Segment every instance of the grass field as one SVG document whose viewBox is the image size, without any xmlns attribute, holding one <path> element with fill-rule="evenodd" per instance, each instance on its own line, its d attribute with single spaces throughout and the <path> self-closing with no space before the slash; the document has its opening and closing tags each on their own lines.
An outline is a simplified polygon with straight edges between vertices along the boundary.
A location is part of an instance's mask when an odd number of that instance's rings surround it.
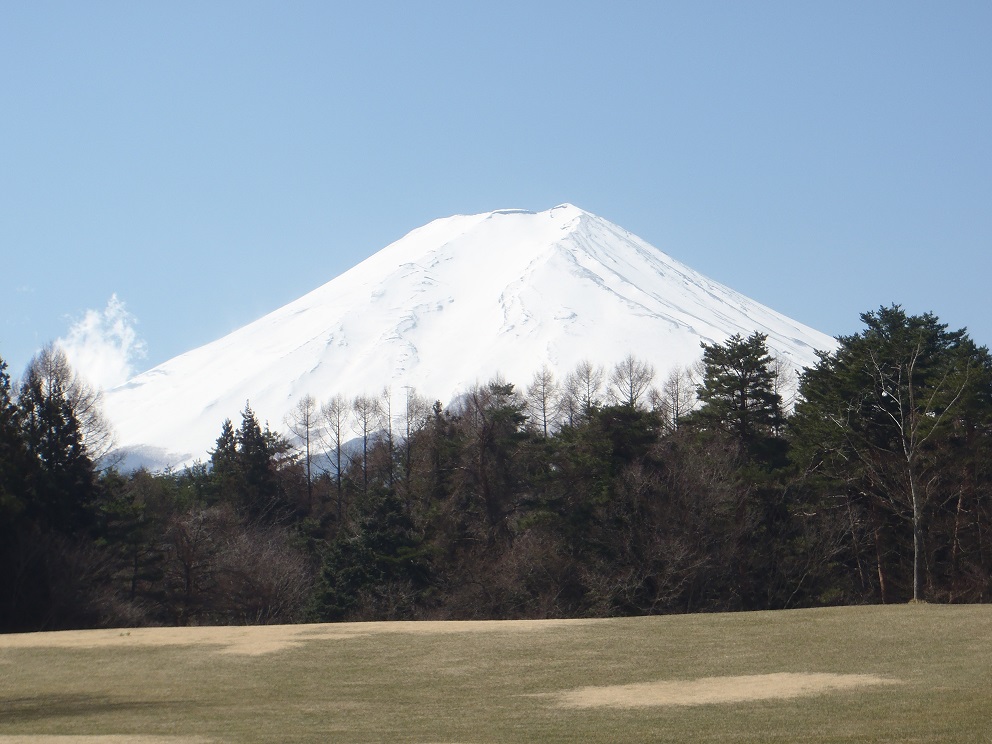
<svg viewBox="0 0 992 744">
<path fill-rule="evenodd" d="M 0 744 L 127 742 L 175 744 L 186 742 L 530 742 L 717 741 L 781 742 L 906 741 L 992 742 L 992 607 L 919 605 L 595 620 L 461 623 L 382 623 L 266 627 L 113 630 L 0 636 Z"/>
</svg>

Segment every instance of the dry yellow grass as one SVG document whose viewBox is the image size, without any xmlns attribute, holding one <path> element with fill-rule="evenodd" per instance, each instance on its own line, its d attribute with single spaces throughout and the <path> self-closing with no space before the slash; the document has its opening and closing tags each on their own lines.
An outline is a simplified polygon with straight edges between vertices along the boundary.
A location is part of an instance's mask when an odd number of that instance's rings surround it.
<svg viewBox="0 0 992 744">
<path fill-rule="evenodd" d="M 666 680 L 634 684 L 584 687 L 559 693 L 557 697 L 562 707 L 587 708 L 604 707 L 627 708 L 653 706 L 687 706 L 752 702 L 762 700 L 794 698 L 877 685 L 895 684 L 899 681 L 868 674 L 778 673 L 706 678 L 690 680 Z"/>
<path fill-rule="evenodd" d="M 100 735 L 15 735 L 11 736 L 0 736 L 0 744 L 211 744 L 212 740 L 200 737 L 168 736 Z"/>
<path fill-rule="evenodd" d="M 992 689 L 992 607 L 914 605 L 735 614 L 563 621 L 382 623 L 294 626 L 110 630 L 0 636 L 0 744 L 228 744 L 232 742 L 391 742 L 489 744 L 496 742 L 747 741 L 989 741 L 988 689 Z"/>
<path fill-rule="evenodd" d="M 100 649 L 173 646 L 196 647 L 221 653 L 256 655 L 272 653 L 319 641 L 343 640 L 376 634 L 435 634 L 504 632 L 540 632 L 595 622 L 590 620 L 519 620 L 515 621 L 404 621 L 385 623 L 352 623 L 297 625 L 180 627 L 69 631 L 0 635 L 0 649 Z"/>
</svg>

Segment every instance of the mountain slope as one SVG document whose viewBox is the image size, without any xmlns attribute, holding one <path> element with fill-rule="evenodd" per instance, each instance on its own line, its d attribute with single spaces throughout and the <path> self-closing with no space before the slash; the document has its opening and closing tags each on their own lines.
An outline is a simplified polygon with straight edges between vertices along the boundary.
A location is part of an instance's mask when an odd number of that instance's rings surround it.
<svg viewBox="0 0 992 744">
<path fill-rule="evenodd" d="M 563 377 L 582 359 L 610 366 L 631 352 L 655 365 L 660 378 L 676 365 L 689 364 L 701 355 L 700 342 L 722 341 L 735 333 L 765 332 L 771 349 L 799 367 L 815 362 L 814 349 L 834 348 L 834 340 L 699 274 L 612 223 L 568 204 L 540 213 L 510 210 L 441 219 L 415 230 L 316 290 L 216 341 L 172 359 L 106 394 L 106 409 L 123 448 L 142 451 L 158 466 L 205 458 L 226 417 L 236 420 L 247 399 L 261 418 L 280 430 L 284 415 L 304 393 L 323 401 L 335 394 L 379 393 L 386 385 L 398 396 L 409 385 L 425 396 L 445 402 L 476 382 L 485 382 L 498 372 L 522 389 L 545 362 Z"/>
</svg>

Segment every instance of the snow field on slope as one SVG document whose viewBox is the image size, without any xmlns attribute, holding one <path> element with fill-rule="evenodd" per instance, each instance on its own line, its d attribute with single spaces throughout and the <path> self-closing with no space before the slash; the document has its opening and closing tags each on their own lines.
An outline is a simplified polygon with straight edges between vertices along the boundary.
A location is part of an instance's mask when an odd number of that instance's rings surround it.
<svg viewBox="0 0 992 744">
<path fill-rule="evenodd" d="M 387 385 L 399 402 L 408 386 L 442 403 L 498 373 L 523 390 L 545 362 L 563 378 L 582 358 L 609 367 L 631 352 L 655 365 L 658 385 L 673 366 L 691 363 L 701 355 L 700 342 L 722 341 L 734 333 L 766 332 L 770 347 L 798 367 L 815 362 L 814 348 L 832 348 L 833 340 L 700 275 L 615 225 L 568 204 L 543 212 L 504 211 L 436 220 L 414 231 L 323 286 L 216 341 L 175 358 L 107 393 L 107 410 L 123 447 L 149 446 L 167 454 L 163 464 L 181 465 L 207 456 L 226 417 L 236 421 L 246 402 L 275 430 L 283 430 L 283 417 L 304 393 L 324 401 L 335 395 L 379 394 Z"/>
</svg>

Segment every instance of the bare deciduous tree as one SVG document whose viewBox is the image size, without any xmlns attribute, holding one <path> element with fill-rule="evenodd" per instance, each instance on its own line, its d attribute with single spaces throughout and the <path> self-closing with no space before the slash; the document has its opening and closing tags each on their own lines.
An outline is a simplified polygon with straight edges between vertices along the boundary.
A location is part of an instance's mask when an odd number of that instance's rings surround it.
<svg viewBox="0 0 992 744">
<path fill-rule="evenodd" d="M 67 401 L 79 425 L 84 445 L 91 460 L 99 466 L 111 466 L 116 464 L 111 456 L 115 445 L 113 429 L 102 411 L 102 393 L 85 382 L 72 367 L 63 349 L 50 343 L 30 361 L 27 374 L 36 375 L 41 381 L 45 395 L 59 389 Z"/>
<path fill-rule="evenodd" d="M 408 499 L 410 492 L 410 484 L 413 467 L 413 450 L 415 433 L 425 427 L 431 416 L 431 407 L 427 399 L 417 394 L 415 389 L 407 386 L 403 418 L 404 428 L 403 455 L 403 473 L 405 489 Z"/>
<path fill-rule="evenodd" d="M 788 413 L 793 410 L 797 399 L 799 374 L 795 366 L 781 356 L 773 356 L 771 367 L 774 376 L 773 381 L 773 389 L 781 398 L 783 410 Z"/>
<path fill-rule="evenodd" d="M 316 434 L 319 413 L 317 403 L 311 395 L 307 394 L 298 400 L 296 405 L 286 416 L 286 423 L 302 450 L 306 481 L 308 501 L 308 512 L 312 512 L 313 506 L 313 478 L 314 446 L 316 442 Z"/>
<path fill-rule="evenodd" d="M 931 473 L 933 465 L 924 459 L 924 447 L 959 401 L 967 385 L 968 375 L 951 366 L 929 387 L 918 383 L 916 369 L 923 353 L 923 337 L 905 358 L 894 363 L 882 361 L 872 349 L 868 371 L 875 385 L 873 408 L 894 435 L 896 447 L 880 446 L 865 437 L 857 451 L 871 477 L 884 485 L 882 489 L 896 512 L 906 509 L 913 529 L 913 600 L 922 599 L 923 543 L 925 508 L 932 496 L 939 478 Z M 890 462 L 897 462 L 898 466 L 888 473 L 886 465 Z"/>
<path fill-rule="evenodd" d="M 378 420 L 377 429 L 385 433 L 385 448 L 382 454 L 386 456 L 381 464 L 386 476 L 386 481 L 391 488 L 394 484 L 394 473 L 393 460 L 394 446 L 392 400 L 392 393 L 389 387 L 385 386 L 382 391 L 377 402 L 378 408 Z"/>
<path fill-rule="evenodd" d="M 698 402 L 696 389 L 702 379 L 700 363 L 696 365 L 679 366 L 672 369 L 662 386 L 662 390 L 656 401 L 656 407 L 661 414 L 665 425 L 668 430 L 673 432 L 677 430 L 682 419 L 690 413 L 696 406 Z"/>
<path fill-rule="evenodd" d="M 334 463 L 335 479 L 337 502 L 337 514 L 339 523 L 343 515 L 343 476 L 344 468 L 348 465 L 343 449 L 345 428 L 349 425 L 350 407 L 344 397 L 338 394 L 323 404 L 320 409 L 321 433 L 321 439 L 326 458 Z"/>
<path fill-rule="evenodd" d="M 215 589 L 217 578 L 216 556 L 219 550 L 218 536 L 228 531 L 235 518 L 223 507 L 204 508 L 194 507 L 187 511 L 173 516 L 165 527 L 164 554 L 163 598 L 174 614 L 173 620 L 176 625 L 183 626 L 196 621 L 208 608 L 208 598 Z"/>
<path fill-rule="evenodd" d="M 600 405 L 605 372 L 602 366 L 594 366 L 589 360 L 581 360 L 573 371 L 565 379 L 562 401 L 563 414 L 567 419 L 570 425 L 574 425 L 587 416 L 589 412 Z"/>
<path fill-rule="evenodd" d="M 654 367 L 648 362 L 638 359 L 632 354 L 628 354 L 623 360 L 615 365 L 610 376 L 610 388 L 609 393 L 611 401 L 617 405 L 624 405 L 630 408 L 637 408 L 648 397 L 655 374 Z"/>
<path fill-rule="evenodd" d="M 367 493 L 369 478 L 369 465 L 368 460 L 369 448 L 382 416 L 381 404 L 378 398 L 363 394 L 356 397 L 351 405 L 354 416 L 352 423 L 354 432 L 362 439 L 362 492 Z"/>
<path fill-rule="evenodd" d="M 293 547 L 290 533 L 283 528 L 269 527 L 232 531 L 217 559 L 217 583 L 215 599 L 218 608 L 231 621 L 248 624 L 266 624 L 299 622 L 312 590 L 312 571 L 304 554 Z"/>
<path fill-rule="evenodd" d="M 526 392 L 526 402 L 530 420 L 539 428 L 545 438 L 554 431 L 558 416 L 559 408 L 559 395 L 560 387 L 552 371 L 546 363 L 536 372 L 531 383 Z"/>
</svg>

